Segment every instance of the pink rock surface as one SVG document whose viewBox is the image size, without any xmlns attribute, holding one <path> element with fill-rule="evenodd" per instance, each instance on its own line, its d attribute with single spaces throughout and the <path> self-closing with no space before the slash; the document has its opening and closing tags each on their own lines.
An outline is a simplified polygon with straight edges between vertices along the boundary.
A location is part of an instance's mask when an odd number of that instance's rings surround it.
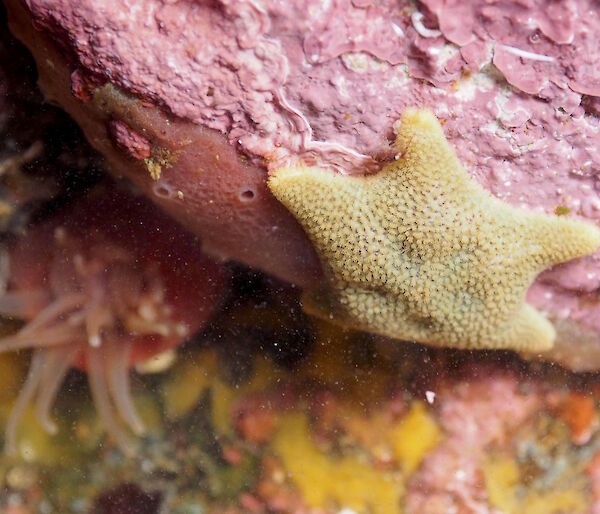
<svg viewBox="0 0 600 514">
<path fill-rule="evenodd" d="M 595 0 L 423 0 L 415 4 L 406 1 L 294 0 L 195 1 L 187 0 L 11 0 L 6 3 L 16 11 L 25 6 L 34 26 L 53 41 L 67 58 L 72 99 L 59 98 L 71 113 L 84 109 L 87 91 L 107 82 L 187 122 L 222 133 L 248 164 L 225 166 L 222 175 L 250 169 L 259 198 L 241 221 L 248 246 L 231 244 L 241 236 L 228 237 L 235 225 L 231 220 L 216 226 L 211 221 L 242 208 L 239 203 L 220 201 L 212 212 L 203 210 L 207 188 L 219 188 L 221 177 L 197 186 L 187 165 L 167 170 L 155 184 L 137 180 L 150 195 L 181 190 L 191 203 L 156 199 L 205 238 L 205 243 L 219 253 L 298 281 L 308 274 L 316 275 L 316 262 L 298 228 L 270 203 L 269 194 L 261 184 L 268 170 L 298 161 L 331 167 L 343 174 L 374 172 L 393 155 L 394 124 L 406 105 L 430 106 L 443 122 L 446 134 L 470 174 L 498 198 L 519 207 L 552 213 L 559 205 L 572 215 L 597 223 L 600 218 L 600 73 L 596 64 L 600 59 L 600 11 Z M 583 331 L 600 332 L 600 254 L 592 257 L 558 267 L 543 274 L 528 293 L 528 300 L 555 319 L 577 323 Z M 278 239 L 263 238 L 259 227 L 278 225 Z M 269 241 L 269 259 L 256 258 L 262 240 Z M 135 128 L 144 138 L 145 120 L 140 120 Z M 117 137 L 117 146 L 131 149 Z M 155 146 L 156 133 L 147 138 Z M 206 159 L 207 166 L 220 165 Z"/>
<path fill-rule="evenodd" d="M 438 401 L 440 406 L 439 417 L 446 438 L 425 459 L 422 465 L 410 481 L 406 501 L 406 510 L 412 514 L 435 514 L 447 512 L 493 514 L 498 511 L 489 505 L 482 469 L 487 449 L 493 444 L 502 445 L 519 426 L 540 407 L 541 396 L 533 383 L 526 384 L 530 389 L 526 395 L 519 389 L 523 384 L 515 374 L 490 366 L 483 365 L 480 369 L 473 368 L 464 379 L 447 385 L 447 389 L 442 386 Z"/>
<path fill-rule="evenodd" d="M 320 274 L 316 255 L 296 220 L 270 193 L 266 185 L 264 167 L 239 154 L 218 132 L 182 119 L 156 108 L 150 101 L 133 98 L 106 82 L 106 78 L 91 74 L 75 64 L 76 57 L 63 48 L 59 48 L 50 33 L 34 29 L 28 12 L 21 1 L 7 2 L 12 30 L 31 48 L 38 64 L 39 83 L 47 99 L 61 104 L 80 125 L 92 145 L 103 153 L 113 174 L 126 177 L 138 185 L 140 189 L 190 230 L 201 237 L 204 250 L 214 256 L 239 261 L 301 285 L 311 284 Z"/>
</svg>

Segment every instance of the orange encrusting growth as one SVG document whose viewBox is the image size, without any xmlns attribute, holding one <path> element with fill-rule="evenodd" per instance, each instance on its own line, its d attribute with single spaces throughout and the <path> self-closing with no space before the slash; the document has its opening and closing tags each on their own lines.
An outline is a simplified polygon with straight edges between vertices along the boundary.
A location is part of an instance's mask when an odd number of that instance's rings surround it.
<svg viewBox="0 0 600 514">
<path fill-rule="evenodd" d="M 115 411 L 134 433 L 142 433 L 144 429 L 132 401 L 128 375 L 130 365 L 183 342 L 203 325 L 219 303 L 226 281 L 226 270 L 201 254 L 199 242 L 145 201 L 119 192 L 96 192 L 56 217 L 33 228 L 15 244 L 11 254 L 10 290 L 0 298 L 0 312 L 26 321 L 21 331 L 0 340 L 0 352 L 28 348 L 34 349 L 28 377 L 18 398 L 6 428 L 7 449 L 14 452 L 18 425 L 28 405 L 33 402 L 39 421 L 48 432 L 56 432 L 56 426 L 50 416 L 51 407 L 66 372 L 72 365 L 87 370 L 92 394 L 99 413 L 108 431 L 123 450 L 131 450 L 131 445 L 116 416 Z"/>
</svg>

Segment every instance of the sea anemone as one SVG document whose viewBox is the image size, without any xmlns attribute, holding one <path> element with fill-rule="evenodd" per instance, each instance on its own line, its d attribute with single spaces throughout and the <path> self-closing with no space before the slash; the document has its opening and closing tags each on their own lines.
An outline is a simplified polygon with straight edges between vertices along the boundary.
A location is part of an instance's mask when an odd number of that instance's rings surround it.
<svg viewBox="0 0 600 514">
<path fill-rule="evenodd" d="M 60 215 L 31 229 L 12 248 L 9 289 L 0 299 L 0 313 L 26 321 L 17 333 L 0 339 L 0 352 L 24 349 L 34 349 L 27 378 L 9 418 L 6 429 L 6 445 L 8 453 L 16 451 L 17 429 L 28 406 L 33 402 L 37 417 L 45 430 L 53 434 L 58 430 L 49 412 L 69 367 L 87 370 L 92 396 L 99 415 L 108 432 L 125 452 L 132 452 L 131 439 L 121 425 L 119 418 L 136 434 L 142 434 L 145 428 L 136 411 L 130 390 L 129 373 L 130 365 L 183 342 L 203 325 L 219 302 L 225 281 L 225 270 L 202 255 L 197 241 L 143 200 L 117 192 L 95 192 Z"/>
</svg>

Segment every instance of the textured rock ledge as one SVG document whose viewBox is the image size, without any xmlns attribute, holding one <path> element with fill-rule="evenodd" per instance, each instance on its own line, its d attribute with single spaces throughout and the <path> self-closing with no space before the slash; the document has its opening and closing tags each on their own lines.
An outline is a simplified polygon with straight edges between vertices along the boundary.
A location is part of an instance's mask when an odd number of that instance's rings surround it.
<svg viewBox="0 0 600 514">
<path fill-rule="evenodd" d="M 379 2 L 286 3 L 285 9 L 275 2 L 148 2 L 124 18 L 120 2 L 9 1 L 14 29 L 36 53 L 45 94 L 61 103 L 82 125 L 92 143 L 108 155 L 115 173 L 129 177 L 190 229 L 200 234 L 211 252 L 242 261 L 306 286 L 319 274 L 316 256 L 295 221 L 270 197 L 264 186 L 265 168 L 290 163 L 299 158 L 352 174 L 365 165 L 375 170 L 394 155 L 390 148 L 394 122 L 405 107 L 415 103 L 433 108 L 467 170 L 494 195 L 514 205 L 540 211 L 564 213 L 597 222 L 600 217 L 598 186 L 598 81 L 592 64 L 598 51 L 593 29 L 599 18 L 590 1 L 580 0 L 549 5 L 546 1 L 450 4 L 428 1 L 415 5 Z M 528 300 L 564 325 L 579 327 L 557 342 L 577 352 L 576 343 L 592 339 L 600 345 L 599 265 L 597 256 L 545 272 L 529 292 Z M 208 129 L 222 131 L 227 140 Z M 583 340 L 571 335 L 585 332 Z"/>
</svg>

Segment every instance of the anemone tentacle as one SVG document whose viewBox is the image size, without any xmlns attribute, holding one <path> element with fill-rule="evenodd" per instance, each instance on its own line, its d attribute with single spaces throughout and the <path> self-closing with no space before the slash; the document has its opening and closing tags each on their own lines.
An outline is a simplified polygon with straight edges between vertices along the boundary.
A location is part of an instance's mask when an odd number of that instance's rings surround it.
<svg viewBox="0 0 600 514">
<path fill-rule="evenodd" d="M 0 299 L 0 313 L 9 316 L 19 315 L 29 320 L 17 333 L 0 338 L 0 353 L 24 349 L 33 349 L 29 373 L 11 414 L 6 430 L 6 446 L 9 453 L 16 450 L 18 427 L 29 405 L 33 403 L 39 423 L 48 433 L 55 434 L 58 428 L 49 414 L 68 369 L 81 361 L 87 365 L 91 393 L 101 421 L 107 432 L 125 453 L 130 454 L 134 451 L 133 441 L 122 425 L 121 420 L 136 436 L 144 433 L 144 425 L 135 408 L 131 392 L 129 369 L 133 338 L 138 336 L 181 337 L 187 333 L 186 327 L 171 320 L 172 308 L 165 303 L 164 287 L 156 263 L 151 262 L 142 267 L 136 265 L 135 257 L 120 249 L 106 253 L 106 247 L 95 246 L 88 251 L 93 257 L 87 258 L 63 228 L 54 239 L 61 246 L 51 266 L 49 290 L 7 291 Z M 73 253 L 71 258 L 66 253 L 66 249 Z"/>
<path fill-rule="evenodd" d="M 110 396 L 110 392 L 107 383 L 106 371 L 107 367 L 104 353 L 98 348 L 90 347 L 86 354 L 86 358 L 88 366 L 88 374 L 91 393 L 98 413 L 107 431 L 114 439 L 117 444 L 126 454 L 130 455 L 134 453 L 135 449 L 135 445 L 131 438 L 124 432 L 116 418 Z"/>
<path fill-rule="evenodd" d="M 37 417 L 42 427 L 50 434 L 56 434 L 58 430 L 56 423 L 51 419 L 50 412 L 61 385 L 70 367 L 74 361 L 80 350 L 77 345 L 72 344 L 52 350 L 45 350 L 48 354 L 46 360 L 39 385 L 39 390 L 35 405 Z"/>
<path fill-rule="evenodd" d="M 38 351 L 33 354 L 26 380 L 18 396 L 12 411 L 7 422 L 5 433 L 5 448 L 8 455 L 16 454 L 17 431 L 20 423 L 25 413 L 27 408 L 34 398 L 39 386 L 42 375 L 46 353 L 43 351 Z"/>
</svg>

